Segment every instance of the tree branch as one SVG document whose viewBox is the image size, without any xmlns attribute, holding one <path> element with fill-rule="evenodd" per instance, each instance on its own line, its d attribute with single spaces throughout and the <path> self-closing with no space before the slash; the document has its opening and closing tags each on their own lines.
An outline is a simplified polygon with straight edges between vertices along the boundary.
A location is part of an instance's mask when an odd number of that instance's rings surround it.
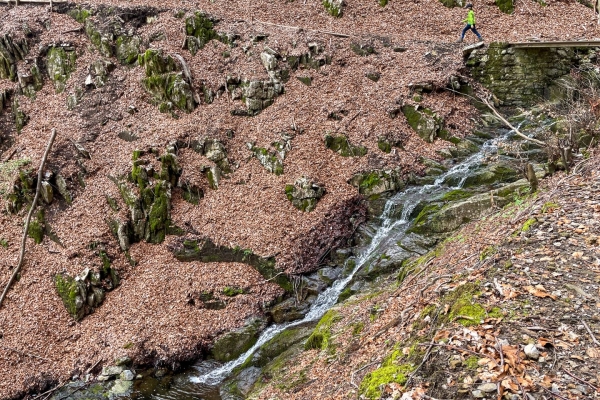
<svg viewBox="0 0 600 400">
<path fill-rule="evenodd" d="M 41 161 L 38 171 L 36 191 L 33 201 L 26 219 L 21 243 L 21 247 L 18 265 L 15 269 L 0 298 L 0 308 L 8 291 L 19 272 L 23 264 L 24 260 L 26 246 L 26 242 L 30 221 L 33 213 L 36 207 L 37 202 L 39 198 L 42 179 L 44 166 L 50 150 L 56 136 L 56 129 L 52 128 L 51 135 Z"/>
</svg>

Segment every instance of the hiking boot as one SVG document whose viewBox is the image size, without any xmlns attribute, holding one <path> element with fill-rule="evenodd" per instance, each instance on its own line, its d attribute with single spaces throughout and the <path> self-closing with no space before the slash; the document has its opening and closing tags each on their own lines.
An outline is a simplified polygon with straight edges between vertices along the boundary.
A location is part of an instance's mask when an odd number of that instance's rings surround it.
<svg viewBox="0 0 600 400">
<path fill-rule="evenodd" d="M 481 37 L 479 37 L 478 40 L 478 42 L 482 42 L 485 40 Z"/>
</svg>

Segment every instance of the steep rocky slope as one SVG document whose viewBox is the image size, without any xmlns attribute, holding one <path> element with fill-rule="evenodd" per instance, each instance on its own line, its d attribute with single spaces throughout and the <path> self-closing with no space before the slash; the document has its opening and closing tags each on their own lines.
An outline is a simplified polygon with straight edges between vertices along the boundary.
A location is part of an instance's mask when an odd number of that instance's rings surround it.
<svg viewBox="0 0 600 400">
<path fill-rule="evenodd" d="M 351 234 L 365 214 L 364 196 L 377 196 L 397 190 L 428 168 L 420 157 L 441 158 L 436 151 L 452 146 L 471 131 L 475 110 L 468 100 L 445 91 L 451 77 L 464 74 L 461 48 L 454 44 L 464 10 L 446 8 L 439 2 L 372 4 L 348 1 L 341 18 L 333 18 L 319 2 L 293 2 L 272 5 L 262 2 L 155 3 L 115 2 L 60 4 L 51 13 L 42 6 L 2 7 L 0 82 L 0 191 L 4 210 L 0 215 L 0 282 L 7 282 L 16 264 L 27 204 L 31 201 L 37 167 L 51 128 L 59 133 L 48 160 L 45 177 L 46 201 L 41 205 L 27 247 L 26 264 L 0 310 L 0 398 L 18 398 L 129 353 L 139 364 L 176 367 L 205 353 L 215 336 L 244 324 L 248 317 L 260 315 L 291 286 L 290 276 L 315 270 L 331 250 Z M 517 3 L 515 13 L 506 16 L 493 4 L 478 5 L 479 23 L 487 39 L 520 40 L 533 33 L 540 37 L 592 35 L 595 23 L 571 24 L 582 15 L 591 20 L 592 11 L 577 3 L 554 2 L 542 7 L 536 3 Z M 209 259 L 199 246 L 206 239 L 219 248 L 221 257 Z M 425 128 L 413 119 L 415 107 L 435 112 L 435 118 L 424 116 Z"/>
<path fill-rule="evenodd" d="M 403 270 L 381 283 L 380 290 L 350 298 L 326 314 L 315 331 L 328 338 L 318 346 L 306 345 L 296 356 L 276 360 L 277 368 L 265 368 L 253 398 L 400 398 L 404 399 L 457 398 L 547 398 L 590 399 L 598 396 L 599 331 L 596 294 L 599 289 L 599 186 L 598 155 L 578 163 L 571 175 L 559 174 L 546 181 L 535 195 L 520 198 L 514 203 L 458 231 L 429 253 L 407 264 Z"/>
</svg>

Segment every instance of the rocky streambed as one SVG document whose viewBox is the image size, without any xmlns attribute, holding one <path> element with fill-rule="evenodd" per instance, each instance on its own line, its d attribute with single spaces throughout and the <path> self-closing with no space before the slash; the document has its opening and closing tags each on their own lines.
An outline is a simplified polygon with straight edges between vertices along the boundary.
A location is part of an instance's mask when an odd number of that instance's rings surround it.
<svg viewBox="0 0 600 400">
<path fill-rule="evenodd" d="M 448 234 L 462 225 L 515 201 L 530 191 L 530 183 L 521 172 L 525 162 L 531 163 L 537 178 L 542 178 L 560 166 L 560 162 L 548 163 L 548 156 L 544 150 L 521 140 L 515 140 L 513 132 L 502 128 L 491 118 L 484 118 L 484 126 L 465 139 L 456 140 L 453 149 L 440 151 L 441 161 L 422 159 L 427 168 L 425 176 L 412 176 L 408 186 L 401 189 L 393 182 L 382 182 L 383 186 L 393 187 L 395 192 L 368 195 L 371 219 L 357 229 L 348 247 L 336 249 L 328 258 L 326 267 L 294 281 L 294 295 L 271 307 L 266 317 L 249 319 L 245 326 L 222 336 L 215 342 L 209 355 L 186 370 L 175 374 L 164 369 L 137 371 L 129 360 L 116 360 L 114 369 L 105 368 L 92 384 L 90 375 L 67 385 L 53 395 L 53 399 L 73 398 L 190 399 L 241 399 L 259 391 L 262 385 L 277 373 L 282 361 L 305 349 L 326 348 L 329 337 L 329 327 L 337 316 L 332 307 L 356 294 L 377 290 L 379 280 L 384 276 L 407 274 L 407 260 L 424 255 Z M 537 117 L 515 117 L 512 121 L 534 136 L 554 123 L 541 114 Z M 290 377 L 289 385 L 300 385 L 305 377 Z"/>
</svg>

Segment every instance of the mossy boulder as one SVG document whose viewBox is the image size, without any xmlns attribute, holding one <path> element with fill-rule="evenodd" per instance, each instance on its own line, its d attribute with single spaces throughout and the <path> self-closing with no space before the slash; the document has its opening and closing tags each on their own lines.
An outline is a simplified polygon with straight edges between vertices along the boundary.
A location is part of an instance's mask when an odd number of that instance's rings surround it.
<svg viewBox="0 0 600 400">
<path fill-rule="evenodd" d="M 55 288 L 69 314 L 73 319 L 78 320 L 82 318 L 85 312 L 83 308 L 84 304 L 84 298 L 85 288 L 83 283 L 77 281 L 72 277 L 65 274 L 56 274 L 54 280 Z"/>
<path fill-rule="evenodd" d="M 115 51 L 117 59 L 123 64 L 127 65 L 135 63 L 138 59 L 139 51 L 142 42 L 140 37 L 136 35 L 132 36 L 122 35 L 117 38 L 115 45 Z"/>
<path fill-rule="evenodd" d="M 294 184 L 286 185 L 285 188 L 285 192 L 288 199 L 299 210 L 307 212 L 314 210 L 318 201 L 325 193 L 323 186 L 312 181 L 305 177 L 298 178 Z"/>
<path fill-rule="evenodd" d="M 413 226 L 409 230 L 410 232 L 426 234 L 436 234 L 450 232 L 467 223 L 479 218 L 494 207 L 498 206 L 501 207 L 505 205 L 509 202 L 506 198 L 494 196 L 486 193 L 445 205 L 437 204 L 431 204 L 423 208 L 413 222 Z"/>
<path fill-rule="evenodd" d="M 187 36 L 185 40 L 185 47 L 194 55 L 208 43 L 209 41 L 218 37 L 217 33 L 214 29 L 214 20 L 205 14 L 197 11 L 193 16 L 188 17 L 185 21 L 185 31 Z"/>
<path fill-rule="evenodd" d="M 482 165 L 475 169 L 459 175 L 452 175 L 447 177 L 444 182 L 452 186 L 460 185 L 465 188 L 503 183 L 513 182 L 517 180 L 521 177 L 521 173 L 514 167 L 504 162 L 499 162 L 486 165 Z"/>
<path fill-rule="evenodd" d="M 438 135 L 442 129 L 444 124 L 443 119 L 430 109 L 426 108 L 421 108 L 417 106 L 405 105 L 401 109 L 403 114 L 404 114 L 409 125 L 423 140 L 429 143 L 432 143 Z"/>
<path fill-rule="evenodd" d="M 21 74 L 18 76 L 21 89 L 24 95 L 30 98 L 35 98 L 35 93 L 42 89 L 43 85 L 43 78 L 36 62 L 29 68 L 29 73 Z"/>
<path fill-rule="evenodd" d="M 280 80 L 269 79 L 271 80 L 246 80 L 241 83 L 242 93 L 242 98 L 244 99 L 247 110 L 247 115 L 251 116 L 256 115 L 274 103 L 276 97 L 284 92 L 284 87 Z"/>
<path fill-rule="evenodd" d="M 17 62 L 24 60 L 29 51 L 27 41 L 26 39 L 14 40 L 10 34 L 6 33 L 0 37 L 0 79 L 10 79 L 11 81 L 15 81 L 17 77 Z"/>
<path fill-rule="evenodd" d="M 246 323 L 242 328 L 225 334 L 219 338 L 214 342 L 211 354 L 216 361 L 226 362 L 235 359 L 252 347 L 257 340 L 259 333 L 265 328 L 266 323 L 263 319 L 257 318 L 252 318 L 246 322 Z"/>
<path fill-rule="evenodd" d="M 64 47 L 52 47 L 48 50 L 47 57 L 47 69 L 50 80 L 54 82 L 56 93 L 60 93 L 64 91 L 66 82 L 76 67 L 76 52 Z"/>
<path fill-rule="evenodd" d="M 343 0 L 323 0 L 322 4 L 327 12 L 332 16 L 338 18 L 336 17 L 341 17 L 343 13 L 343 7 L 344 3 Z"/>
<path fill-rule="evenodd" d="M 284 171 L 283 162 L 276 151 L 271 151 L 265 148 L 260 147 L 256 147 L 253 143 L 248 143 L 247 145 L 249 149 L 252 153 L 267 170 L 268 171 L 276 175 L 282 175 Z"/>
<path fill-rule="evenodd" d="M 34 190 L 35 176 L 34 172 L 30 167 L 30 159 L 16 159 L 10 161 L 0 162 L 0 197 L 6 201 L 6 210 L 12 214 L 16 213 L 21 209 L 24 204 L 30 204 L 34 195 Z"/>
<path fill-rule="evenodd" d="M 103 24 L 101 30 L 91 18 L 86 18 L 84 25 L 86 34 L 91 42 L 101 54 L 106 57 L 110 57 L 114 55 L 114 48 L 113 44 L 115 35 L 114 34 L 114 28 L 112 24 Z"/>
<path fill-rule="evenodd" d="M 162 50 L 150 49 L 138 56 L 138 63 L 145 68 L 146 76 L 141 82 L 146 91 L 152 95 L 152 102 L 158 105 L 161 112 L 167 112 L 176 108 L 186 112 L 193 111 L 196 105 L 190 84 L 184 78 L 182 72 L 176 72 L 178 68 L 173 58 L 168 55 L 164 56 Z"/>
<path fill-rule="evenodd" d="M 356 174 L 350 179 L 348 183 L 359 189 L 359 193 L 371 198 L 385 193 L 398 191 L 404 188 L 405 183 L 399 170 L 372 170 L 372 171 Z"/>
<path fill-rule="evenodd" d="M 326 147 L 339 154 L 344 157 L 359 157 L 363 156 L 367 154 L 367 148 L 363 146 L 352 145 L 345 135 L 333 136 L 328 134 L 324 136 L 324 140 Z"/>
</svg>

